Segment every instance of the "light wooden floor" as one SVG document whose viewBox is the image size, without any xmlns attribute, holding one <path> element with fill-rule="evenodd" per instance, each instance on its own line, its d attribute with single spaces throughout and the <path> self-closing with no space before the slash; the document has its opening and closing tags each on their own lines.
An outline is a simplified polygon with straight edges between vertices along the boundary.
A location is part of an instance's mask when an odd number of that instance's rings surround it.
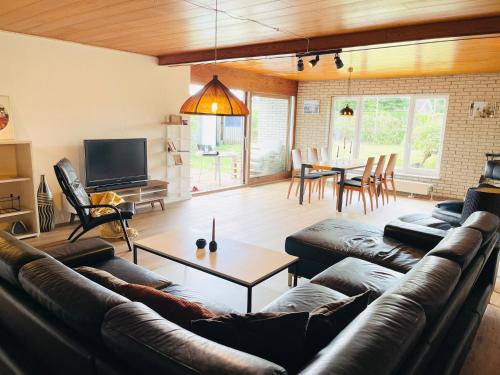
<svg viewBox="0 0 500 375">
<path fill-rule="evenodd" d="M 217 234 L 279 251 L 284 251 L 285 236 L 323 219 L 334 216 L 382 227 L 390 220 L 407 213 L 430 212 L 435 202 L 427 200 L 412 199 L 401 197 L 367 215 L 363 215 L 361 205 L 356 203 L 346 209 L 340 214 L 335 212 L 331 189 L 325 192 L 326 199 L 322 201 L 315 200 L 309 205 L 300 206 L 296 199 L 286 200 L 287 182 L 228 191 L 196 197 L 189 201 L 168 205 L 164 213 L 159 209 L 144 208 L 129 224 L 140 232 L 139 238 L 150 236 L 171 228 L 188 228 L 205 233 L 208 239 L 212 216 L 217 217 Z M 195 289 L 240 311 L 245 311 L 246 295 L 244 288 L 223 280 L 157 257 L 149 254 L 139 253 L 139 264 L 164 275 L 169 279 Z M 487 309 L 471 352 L 463 370 L 462 375 L 483 374 L 498 374 L 500 367 L 500 284 L 498 281 L 491 302 Z M 287 276 L 285 271 L 257 286 L 254 290 L 253 311 L 257 311 L 287 290 Z M 63 242 L 75 226 L 64 225 L 49 233 L 44 233 L 37 239 L 29 240 L 33 245 L 43 247 L 54 243 Z M 130 261 L 131 257 L 123 241 L 114 241 L 118 254 Z M 99 233 L 95 231 L 88 234 L 88 238 Z"/>
</svg>

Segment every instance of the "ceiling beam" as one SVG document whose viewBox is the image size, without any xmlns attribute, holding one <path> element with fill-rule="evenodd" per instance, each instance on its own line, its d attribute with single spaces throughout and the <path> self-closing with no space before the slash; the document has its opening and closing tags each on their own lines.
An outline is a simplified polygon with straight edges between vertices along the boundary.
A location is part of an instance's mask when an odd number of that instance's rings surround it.
<svg viewBox="0 0 500 375">
<path fill-rule="evenodd" d="M 405 26 L 358 32 L 331 35 L 311 38 L 309 47 L 309 51 L 316 51 L 339 48 L 348 48 L 382 44 L 405 42 L 433 39 L 459 37 L 500 33 L 500 16 L 488 17 Z M 308 43 L 303 39 L 287 40 L 222 48 L 217 49 L 218 60 L 224 60 L 281 55 L 305 52 Z M 159 56 L 159 65 L 173 65 L 213 61 L 214 53 L 213 49 L 202 50 L 176 53 Z"/>
</svg>

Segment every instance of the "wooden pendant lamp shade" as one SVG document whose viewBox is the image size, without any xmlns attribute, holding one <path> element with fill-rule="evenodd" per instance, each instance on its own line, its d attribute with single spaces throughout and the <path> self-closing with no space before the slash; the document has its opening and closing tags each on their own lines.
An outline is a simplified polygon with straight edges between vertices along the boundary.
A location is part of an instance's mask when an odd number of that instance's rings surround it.
<svg viewBox="0 0 500 375">
<path fill-rule="evenodd" d="M 213 79 L 208 83 L 198 92 L 187 99 L 180 109 L 180 113 L 186 114 L 205 115 L 230 116 L 245 116 L 249 114 L 247 106 L 233 94 L 231 92 L 225 85 L 218 80 L 218 76 L 214 75 Z"/>
</svg>

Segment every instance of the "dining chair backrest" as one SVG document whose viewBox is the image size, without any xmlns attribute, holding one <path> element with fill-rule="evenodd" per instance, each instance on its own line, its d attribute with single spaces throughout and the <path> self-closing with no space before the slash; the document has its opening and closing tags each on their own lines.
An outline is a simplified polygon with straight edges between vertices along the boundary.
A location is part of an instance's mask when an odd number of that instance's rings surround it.
<svg viewBox="0 0 500 375">
<path fill-rule="evenodd" d="M 294 149 L 290 152 L 292 152 L 292 166 L 293 170 L 300 170 L 302 163 L 302 157 L 300 149 Z"/>
<path fill-rule="evenodd" d="M 362 183 L 365 184 L 369 183 L 372 169 L 373 167 L 375 157 L 369 157 L 366 164 L 365 169 L 362 176 Z"/>
<path fill-rule="evenodd" d="M 397 154 L 395 153 L 394 153 L 390 155 L 385 172 L 385 175 L 388 176 L 393 176 L 394 172 L 394 170 L 397 158 Z"/>
<path fill-rule="evenodd" d="M 308 163 L 318 163 L 319 161 L 318 153 L 318 149 L 316 148 L 308 148 L 307 153 L 307 159 Z"/>
<path fill-rule="evenodd" d="M 328 147 L 321 147 L 320 151 L 320 155 L 321 161 L 328 161 L 330 158 L 328 154 Z"/>
<path fill-rule="evenodd" d="M 374 175 L 376 179 L 380 179 L 382 177 L 383 169 L 384 168 L 386 155 L 380 155 L 377 165 L 375 170 Z"/>
</svg>

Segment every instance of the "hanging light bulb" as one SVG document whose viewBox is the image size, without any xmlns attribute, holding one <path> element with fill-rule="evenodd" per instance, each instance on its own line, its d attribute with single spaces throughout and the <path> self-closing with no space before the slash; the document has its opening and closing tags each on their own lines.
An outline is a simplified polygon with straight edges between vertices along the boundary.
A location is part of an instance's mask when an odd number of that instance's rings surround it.
<svg viewBox="0 0 500 375">
<path fill-rule="evenodd" d="M 249 114 L 249 110 L 245 103 L 236 97 L 223 83 L 218 80 L 218 76 L 214 75 L 212 80 L 205 85 L 201 90 L 187 99 L 181 107 L 180 113 L 184 114 L 199 115 L 237 116 L 245 116 Z M 214 58 L 215 67 L 217 63 L 217 37 L 218 1 L 216 0 L 215 11 L 215 35 Z"/>
<path fill-rule="evenodd" d="M 346 106 L 340 110 L 340 115 L 345 117 L 349 117 L 354 116 L 354 111 L 352 108 L 351 109 L 347 103 Z M 353 67 L 349 67 L 348 72 L 349 72 L 348 81 L 348 85 L 347 96 L 350 96 L 351 82 L 351 75 L 353 71 Z"/>
</svg>

